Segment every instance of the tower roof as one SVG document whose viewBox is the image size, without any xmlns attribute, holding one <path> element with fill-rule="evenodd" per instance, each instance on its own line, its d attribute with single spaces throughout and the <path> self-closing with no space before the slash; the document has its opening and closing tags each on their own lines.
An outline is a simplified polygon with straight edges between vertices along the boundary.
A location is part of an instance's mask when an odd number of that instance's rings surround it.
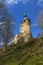
<svg viewBox="0 0 43 65">
<path fill-rule="evenodd" d="M 27 17 L 26 13 L 24 13 L 24 19 L 28 18 Z"/>
<path fill-rule="evenodd" d="M 24 21 L 26 19 L 30 21 L 30 20 L 27 16 L 25 11 L 24 16 Z"/>
</svg>

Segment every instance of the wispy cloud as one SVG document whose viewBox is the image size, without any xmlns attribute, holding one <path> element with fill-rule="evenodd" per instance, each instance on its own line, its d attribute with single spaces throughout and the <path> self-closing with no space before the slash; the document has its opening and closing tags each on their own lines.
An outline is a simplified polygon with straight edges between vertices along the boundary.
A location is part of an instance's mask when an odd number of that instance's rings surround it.
<svg viewBox="0 0 43 65">
<path fill-rule="evenodd" d="M 31 0 L 5 0 L 5 4 L 10 5 L 14 4 L 14 5 L 19 3 L 20 2 L 24 3 L 24 4 L 30 1 Z"/>
<path fill-rule="evenodd" d="M 43 0 L 38 0 L 37 3 L 37 5 L 43 6 Z"/>
<path fill-rule="evenodd" d="M 13 4 L 18 4 L 18 0 L 6 0 L 5 3 L 10 5 Z"/>
<path fill-rule="evenodd" d="M 0 26 L 1 25 L 5 24 L 5 22 L 0 22 Z"/>
<path fill-rule="evenodd" d="M 39 26 L 35 23 L 36 24 L 32 24 L 31 27 L 35 27 Z"/>
</svg>

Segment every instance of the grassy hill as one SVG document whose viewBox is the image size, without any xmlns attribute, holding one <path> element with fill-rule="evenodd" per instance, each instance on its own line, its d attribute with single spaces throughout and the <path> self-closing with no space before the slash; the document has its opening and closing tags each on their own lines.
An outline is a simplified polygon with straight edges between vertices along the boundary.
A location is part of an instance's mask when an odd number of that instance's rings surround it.
<svg viewBox="0 0 43 65">
<path fill-rule="evenodd" d="M 5 49 L 8 49 L 4 52 L 0 52 L 0 65 L 43 65 L 43 39 L 32 39 L 32 40 L 26 43 L 21 43 L 15 44 L 17 45 L 12 44 Z"/>
</svg>

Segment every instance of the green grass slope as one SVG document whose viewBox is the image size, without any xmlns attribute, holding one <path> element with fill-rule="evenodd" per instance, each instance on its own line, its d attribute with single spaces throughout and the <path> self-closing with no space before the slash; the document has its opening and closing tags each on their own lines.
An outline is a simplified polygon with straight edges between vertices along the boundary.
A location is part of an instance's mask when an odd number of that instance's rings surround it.
<svg viewBox="0 0 43 65">
<path fill-rule="evenodd" d="M 15 45 L 13 44 L 8 47 L 7 48 L 6 52 L 1 53 L 0 56 L 0 65 L 43 65 L 43 40 L 41 39 L 33 39 L 29 42 L 25 43 L 19 43 Z"/>
</svg>

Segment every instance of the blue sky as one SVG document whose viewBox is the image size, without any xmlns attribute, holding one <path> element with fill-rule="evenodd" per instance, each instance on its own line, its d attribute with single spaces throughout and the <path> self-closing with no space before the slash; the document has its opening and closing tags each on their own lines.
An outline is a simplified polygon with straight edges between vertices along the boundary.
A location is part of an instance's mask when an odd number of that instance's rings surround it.
<svg viewBox="0 0 43 65">
<path fill-rule="evenodd" d="M 31 21 L 31 32 L 33 37 L 37 37 L 37 35 L 41 30 L 37 28 L 37 24 L 35 23 L 36 21 L 36 19 L 41 11 L 43 10 L 43 0 L 4 0 L 6 5 L 8 8 L 9 13 L 11 14 L 14 19 L 15 25 L 14 32 L 16 35 L 19 31 L 19 25 L 22 20 L 23 20 L 23 15 L 25 11 L 27 15 L 27 16 Z"/>
</svg>

